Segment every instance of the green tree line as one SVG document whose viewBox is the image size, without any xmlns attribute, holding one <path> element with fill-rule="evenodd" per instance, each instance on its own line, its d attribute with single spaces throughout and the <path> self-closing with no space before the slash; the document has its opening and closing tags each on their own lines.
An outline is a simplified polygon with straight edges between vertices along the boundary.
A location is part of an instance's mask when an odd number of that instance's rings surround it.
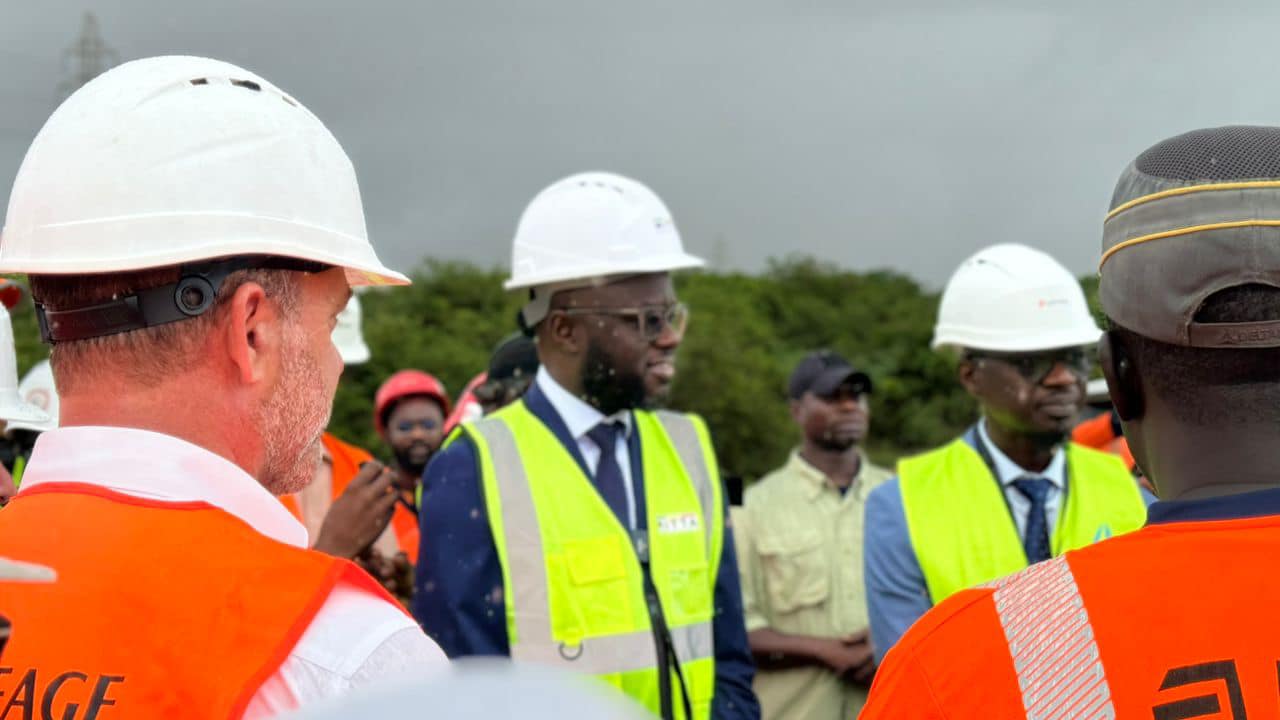
<svg viewBox="0 0 1280 720">
<path fill-rule="evenodd" d="M 907 276 L 889 271 L 850 272 L 803 257 L 774 262 L 763 274 L 691 273 L 677 276 L 678 295 L 692 309 L 689 327 L 678 357 L 678 373 L 669 406 L 701 414 L 709 424 L 724 471 L 753 480 L 781 464 L 799 437 L 790 416 L 785 384 L 795 363 L 810 350 L 830 348 L 842 353 L 874 379 L 871 432 L 867 445 L 872 458 L 888 464 L 903 454 L 937 445 L 951 438 L 976 417 L 976 407 L 955 381 L 954 360 L 928 349 L 939 298 Z M 455 397 L 472 377 L 485 368 L 494 345 L 515 329 L 515 314 L 523 298 L 500 289 L 505 271 L 452 262 L 428 262 L 413 273 L 412 287 L 374 290 L 362 294 L 365 338 L 373 353 L 369 363 L 346 368 L 337 391 L 330 429 L 340 437 L 387 456 L 372 424 L 372 403 L 377 386 L 398 368 L 421 368 L 439 377 Z M 29 299 L 12 312 L 21 372 L 48 355 L 40 341 Z M 1085 281 L 1092 298 L 1096 284 Z"/>
</svg>

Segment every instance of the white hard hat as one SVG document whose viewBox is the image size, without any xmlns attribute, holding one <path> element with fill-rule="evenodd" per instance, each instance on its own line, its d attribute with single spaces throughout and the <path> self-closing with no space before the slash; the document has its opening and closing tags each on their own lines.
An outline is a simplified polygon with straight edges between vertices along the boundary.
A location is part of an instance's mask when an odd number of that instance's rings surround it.
<svg viewBox="0 0 1280 720">
<path fill-rule="evenodd" d="M 653 191 L 635 180 L 606 172 L 591 172 L 574 175 L 556 182 L 539 193 L 526 208 L 519 222 L 513 244 L 511 276 L 503 286 L 509 290 L 591 280 L 611 276 L 661 272 L 700 267 L 704 264 L 702 260 L 686 253 L 669 210 Z"/>
<path fill-rule="evenodd" d="M 332 333 L 332 340 L 338 350 L 345 365 L 356 365 L 365 363 L 371 358 L 371 352 L 362 335 L 362 310 L 360 302 L 357 296 L 353 294 L 346 306 L 337 316 L 337 322 Z"/>
<path fill-rule="evenodd" d="M 22 401 L 45 412 L 48 417 L 42 422 L 27 420 L 14 420 L 9 422 L 5 429 L 6 435 L 14 430 L 30 430 L 36 432 L 44 432 L 57 428 L 59 423 L 59 401 L 49 360 L 43 360 L 32 367 L 17 385 L 17 392 Z"/>
<path fill-rule="evenodd" d="M 1079 283 L 1066 269 L 1046 253 L 1018 244 L 1000 244 L 983 249 L 963 262 L 950 279 L 942 296 L 932 344 L 934 349 L 969 349 L 999 352 L 1029 352 L 1095 344 L 1102 334 L 1091 314 Z"/>
<path fill-rule="evenodd" d="M 30 146 L 14 182 L 0 244 L 0 272 L 45 275 L 107 273 L 204 262 L 229 257 L 270 256 L 345 268 L 350 285 L 408 284 L 406 277 L 383 266 L 370 245 L 354 168 L 336 139 L 308 109 L 261 77 L 230 64 L 205 58 L 173 56 L 132 61 L 107 71 L 77 90 L 53 113 Z"/>
<path fill-rule="evenodd" d="M 49 582 L 56 580 L 56 574 L 52 569 L 42 566 L 0 557 L 0 581 Z"/>
<path fill-rule="evenodd" d="M 0 305 L 0 420 L 7 421 L 9 425 L 28 423 L 48 423 L 50 419 L 48 413 L 43 409 L 25 401 L 20 393 L 17 372 L 17 362 L 11 320 L 8 312 Z"/>
</svg>

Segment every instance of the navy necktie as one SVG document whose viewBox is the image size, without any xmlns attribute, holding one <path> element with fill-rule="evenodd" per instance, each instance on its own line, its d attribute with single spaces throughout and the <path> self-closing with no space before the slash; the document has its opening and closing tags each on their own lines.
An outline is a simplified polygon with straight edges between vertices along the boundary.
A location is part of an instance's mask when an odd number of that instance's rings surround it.
<svg viewBox="0 0 1280 720">
<path fill-rule="evenodd" d="M 628 498 L 622 471 L 617 460 L 616 443 L 623 426 L 619 422 L 606 420 L 602 422 L 589 431 L 587 435 L 600 450 L 600 456 L 595 475 L 595 483 L 598 491 L 624 527 L 629 527 Z"/>
<path fill-rule="evenodd" d="M 1019 492 L 1030 501 L 1030 509 L 1027 516 L 1023 543 L 1029 563 L 1034 564 L 1051 558 L 1051 552 L 1046 511 L 1046 501 L 1053 484 L 1045 478 L 1033 477 L 1023 477 L 1012 483 Z"/>
</svg>

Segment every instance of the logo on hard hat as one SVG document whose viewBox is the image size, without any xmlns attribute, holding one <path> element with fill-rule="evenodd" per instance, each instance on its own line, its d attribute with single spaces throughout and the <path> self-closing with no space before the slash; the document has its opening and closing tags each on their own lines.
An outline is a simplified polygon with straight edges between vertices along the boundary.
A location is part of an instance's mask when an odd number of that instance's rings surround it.
<svg viewBox="0 0 1280 720">
<path fill-rule="evenodd" d="M 1041 310 L 1049 307 L 1063 305 L 1070 305 L 1069 300 L 1065 298 L 1043 298 L 1038 301 L 1038 306 Z"/>
<path fill-rule="evenodd" d="M 30 390 L 25 399 L 27 403 L 35 406 L 43 410 L 48 410 L 50 403 L 50 395 L 48 390 L 43 388 Z"/>
</svg>

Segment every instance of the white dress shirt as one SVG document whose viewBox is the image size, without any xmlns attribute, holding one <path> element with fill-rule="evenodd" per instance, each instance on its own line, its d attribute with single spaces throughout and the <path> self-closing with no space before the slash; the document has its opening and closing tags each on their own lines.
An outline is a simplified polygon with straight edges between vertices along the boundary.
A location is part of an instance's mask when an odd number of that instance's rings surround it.
<svg viewBox="0 0 1280 720">
<path fill-rule="evenodd" d="M 535 382 L 558 414 L 575 440 L 586 464 L 593 476 L 599 464 L 601 450 L 587 434 L 605 419 L 623 424 L 623 432 L 618 433 L 614 452 L 623 477 L 627 498 L 628 527 L 635 530 L 637 523 L 633 481 L 631 475 L 631 468 L 628 439 L 633 429 L 632 417 L 629 411 L 622 411 L 607 417 L 597 409 L 571 393 L 558 383 L 544 367 L 540 366 L 535 377 Z"/>
<path fill-rule="evenodd" d="M 1053 537 L 1059 512 L 1066 489 L 1066 461 L 1064 448 L 1060 446 L 1055 450 L 1048 466 L 1042 472 L 1035 472 L 1024 469 L 1002 452 L 988 435 L 985 417 L 977 426 L 980 439 L 989 453 L 1013 516 L 1019 537 L 1024 538 L 1031 501 L 1012 484 L 1015 480 L 1028 477 L 1046 478 L 1052 485 L 1046 497 L 1045 510 L 1049 536 Z"/>
<path fill-rule="evenodd" d="M 38 438 L 22 481 L 21 493 L 45 483 L 68 482 L 94 485 L 122 494 L 162 502 L 206 502 L 240 519 L 265 536 L 303 549 L 308 545 L 307 531 L 274 496 L 238 466 L 202 448 L 172 436 L 136 429 L 112 427 L 67 427 L 46 432 Z M 357 586 L 341 582 L 331 593 L 283 664 L 266 680 L 250 702 L 243 717 L 252 720 L 268 717 L 344 693 L 370 682 L 401 674 L 427 675 L 446 668 L 449 662 L 438 646 L 400 609 Z M 123 467 L 127 473 L 103 471 Z"/>
</svg>

